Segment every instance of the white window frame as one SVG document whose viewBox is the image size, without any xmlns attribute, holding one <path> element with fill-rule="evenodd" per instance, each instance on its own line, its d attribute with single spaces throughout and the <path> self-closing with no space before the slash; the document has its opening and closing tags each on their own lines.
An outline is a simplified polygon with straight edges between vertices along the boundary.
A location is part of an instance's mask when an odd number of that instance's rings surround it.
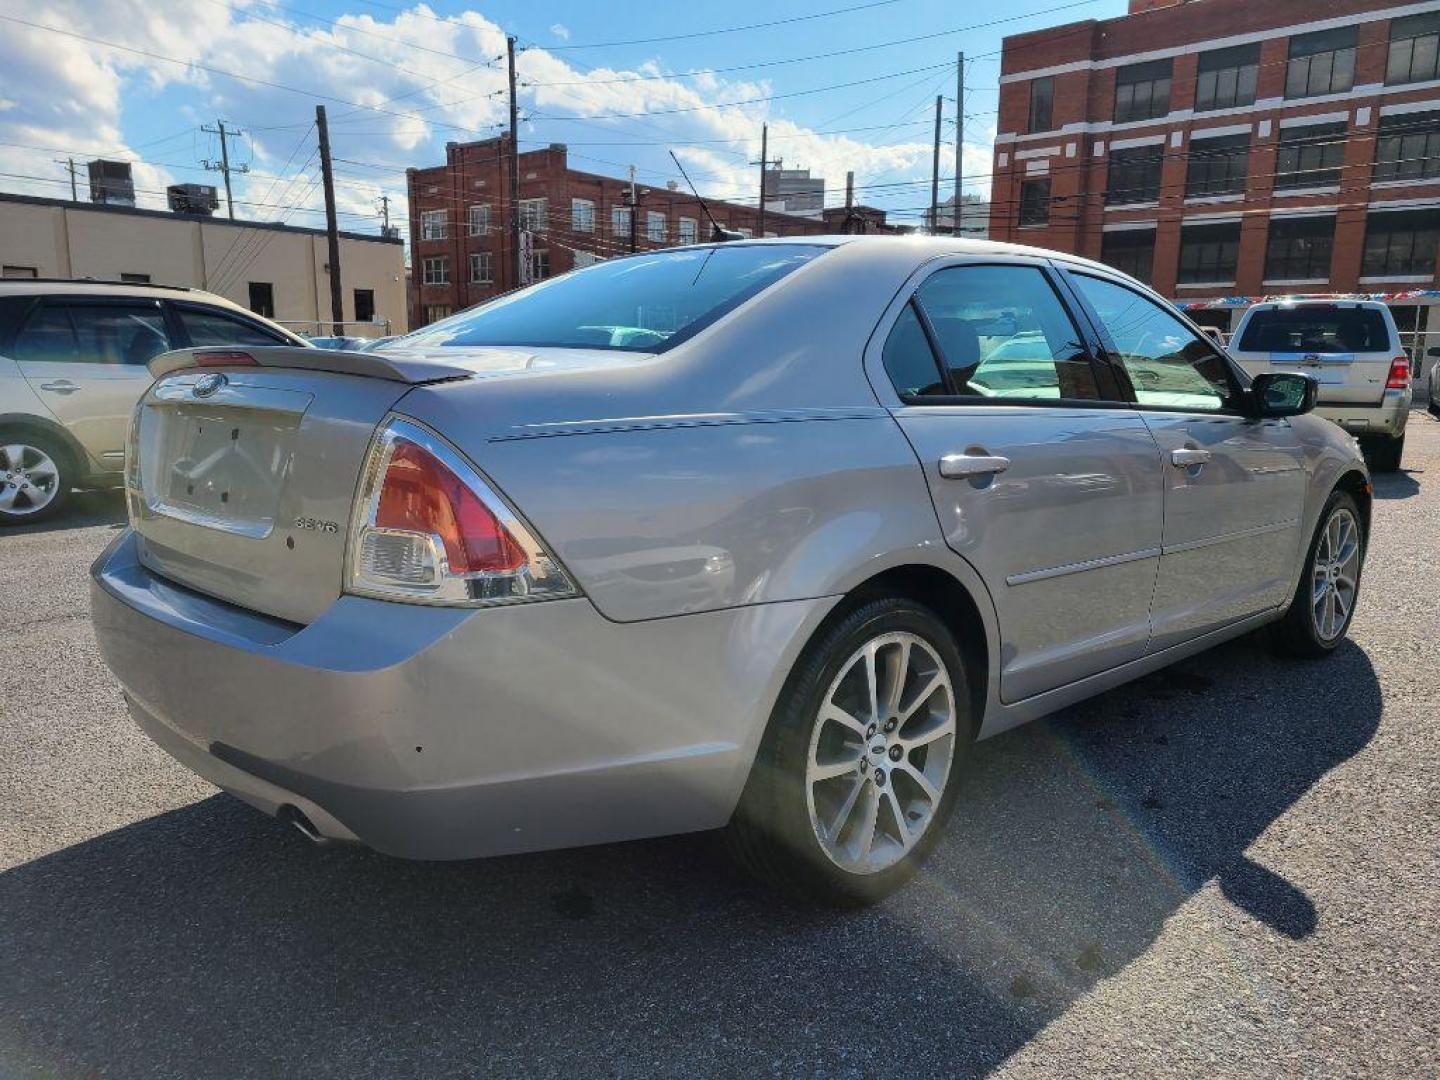
<svg viewBox="0 0 1440 1080">
<path fill-rule="evenodd" d="M 421 224 L 421 240 L 442 240 L 448 238 L 448 228 L 447 211 L 443 210 L 422 210 L 420 214 Z"/>
<path fill-rule="evenodd" d="M 469 253 L 468 260 L 470 273 L 469 280 L 471 284 L 493 284 L 493 272 L 491 255 L 489 251 Z"/>
<path fill-rule="evenodd" d="M 450 284 L 449 256 L 439 255 L 441 256 L 427 256 L 422 258 L 422 284 L 428 286 Z"/>
<path fill-rule="evenodd" d="M 595 203 L 591 200 L 576 198 L 571 199 L 571 231 L 577 233 L 593 233 L 595 229 Z"/>
<path fill-rule="evenodd" d="M 647 211 L 645 223 L 646 227 L 645 236 L 648 241 L 658 243 L 665 243 L 667 238 L 668 221 L 664 212 L 656 211 Z"/>
<path fill-rule="evenodd" d="M 484 236 L 489 234 L 489 217 L 490 208 L 488 204 L 472 204 L 467 209 L 467 236 Z"/>
<path fill-rule="evenodd" d="M 519 200 L 520 222 L 521 229 L 532 232 L 548 232 L 548 198 L 544 197 Z"/>
<path fill-rule="evenodd" d="M 678 219 L 677 228 L 677 236 L 679 244 L 695 244 L 698 240 L 698 219 L 683 216 Z"/>
<path fill-rule="evenodd" d="M 613 237 L 628 239 L 630 233 L 632 208 L 625 205 L 619 205 L 611 207 L 611 228 Z"/>
</svg>

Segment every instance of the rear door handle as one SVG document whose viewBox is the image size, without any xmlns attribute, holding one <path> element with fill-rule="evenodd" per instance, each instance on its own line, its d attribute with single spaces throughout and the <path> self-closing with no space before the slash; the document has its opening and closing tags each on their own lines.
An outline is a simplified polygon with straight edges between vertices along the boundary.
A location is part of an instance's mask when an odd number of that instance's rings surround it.
<svg viewBox="0 0 1440 1080">
<path fill-rule="evenodd" d="M 1183 448 L 1171 450 L 1171 464 L 1178 468 L 1189 468 L 1207 463 L 1212 459 L 1211 451 L 1195 448 Z"/>
<path fill-rule="evenodd" d="M 949 479 L 959 479 L 998 474 L 1008 469 L 1011 463 L 1009 458 L 1001 456 L 958 454 L 948 454 L 941 458 L 939 465 L 940 476 Z"/>
<path fill-rule="evenodd" d="M 58 380 L 40 384 L 40 389 L 56 393 L 67 395 L 78 391 L 81 387 L 68 380 Z"/>
</svg>

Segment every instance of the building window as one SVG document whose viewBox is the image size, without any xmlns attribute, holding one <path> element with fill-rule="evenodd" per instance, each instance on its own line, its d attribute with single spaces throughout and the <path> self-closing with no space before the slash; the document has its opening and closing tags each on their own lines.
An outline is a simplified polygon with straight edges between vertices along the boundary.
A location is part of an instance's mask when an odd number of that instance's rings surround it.
<svg viewBox="0 0 1440 1080">
<path fill-rule="evenodd" d="M 741 227 L 736 229 L 735 231 L 745 238 L 751 238 L 753 235 L 753 229 Z"/>
<path fill-rule="evenodd" d="M 1272 219 L 1269 228 L 1265 267 L 1265 280 L 1283 281 L 1329 280 L 1336 219 L 1332 216 Z"/>
<path fill-rule="evenodd" d="M 1186 196 L 1198 198 L 1243 193 L 1246 187 L 1250 141 L 1248 134 L 1191 140 L 1186 185 Z"/>
<path fill-rule="evenodd" d="M 273 319 L 275 314 L 273 282 L 248 282 L 248 297 L 250 310 L 263 317 Z"/>
<path fill-rule="evenodd" d="M 1258 43 L 1205 52 L 1200 55 L 1196 92 L 1195 111 L 1203 111 L 1247 106 L 1256 102 L 1258 66 L 1260 47 Z"/>
<path fill-rule="evenodd" d="M 573 263 L 574 269 L 581 269 L 595 264 L 602 260 L 601 257 L 591 252 L 577 250 L 573 253 L 574 257 Z"/>
<path fill-rule="evenodd" d="M 1383 116 L 1380 121 L 1373 180 L 1384 181 L 1430 179 L 1440 177 L 1440 111 Z"/>
<path fill-rule="evenodd" d="M 666 239 L 666 215 L 661 212 L 649 211 L 646 215 L 646 239 L 652 242 L 664 243 Z"/>
<path fill-rule="evenodd" d="M 468 259 L 469 265 L 469 281 L 474 284 L 490 284 L 493 280 L 491 266 L 491 253 L 487 252 L 469 253 Z"/>
<path fill-rule="evenodd" d="M 1240 222 L 1182 227 L 1178 279 L 1179 283 L 1200 283 L 1231 284 L 1236 280 L 1240 235 Z"/>
<path fill-rule="evenodd" d="M 548 201 L 545 197 L 519 200 L 520 218 L 520 226 L 523 231 L 538 232 L 547 231 L 548 223 Z"/>
<path fill-rule="evenodd" d="M 1163 144 L 1110 151 L 1105 199 L 1106 205 L 1121 205 L 1158 202 L 1163 160 Z"/>
<path fill-rule="evenodd" d="M 1391 37 L 1387 62 L 1386 83 L 1392 85 L 1432 80 L 1440 76 L 1440 12 L 1432 12 L 1393 20 L 1391 24 Z"/>
<path fill-rule="evenodd" d="M 1124 66 L 1117 70 L 1117 79 L 1114 121 L 1118 123 L 1162 117 L 1169 113 L 1172 61 L 1167 59 Z"/>
<path fill-rule="evenodd" d="M 489 205 L 472 205 L 467 208 L 467 236 L 483 236 L 488 234 L 490 209 Z"/>
<path fill-rule="evenodd" d="M 1019 209 L 1019 223 L 1020 227 L 1047 225 L 1049 221 L 1051 182 L 1049 177 L 1041 179 L 1026 180 L 1022 182 Z"/>
<path fill-rule="evenodd" d="M 1275 187 L 1277 191 L 1335 186 L 1340 183 L 1346 137 L 1346 122 L 1340 122 L 1287 127 L 1280 130 L 1276 167 Z"/>
<path fill-rule="evenodd" d="M 1357 36 L 1356 27 L 1352 26 L 1294 36 L 1290 39 L 1285 96 L 1294 98 L 1347 92 L 1353 88 Z"/>
<path fill-rule="evenodd" d="M 1431 278 L 1436 270 L 1437 237 L 1440 233 L 1440 211 L 1422 210 L 1394 212 L 1372 212 L 1368 215 L 1362 265 L 1362 277 L 1398 276 Z"/>
<path fill-rule="evenodd" d="M 677 235 L 679 244 L 695 244 L 698 239 L 698 224 L 697 219 L 686 217 L 679 217 Z"/>
<path fill-rule="evenodd" d="M 122 273 L 120 275 L 120 280 L 125 283 L 140 284 L 151 284 L 151 275 L 144 273 Z"/>
<path fill-rule="evenodd" d="M 531 256 L 531 282 L 542 280 L 550 276 L 549 250 L 534 250 Z"/>
<path fill-rule="evenodd" d="M 1030 83 L 1030 93 L 1028 127 L 1029 133 L 1051 130 L 1052 124 L 1054 80 L 1049 76 L 1033 79 Z"/>
<path fill-rule="evenodd" d="M 1103 233 L 1101 261 L 1117 270 L 1147 284 L 1152 282 L 1156 232 L 1152 229 L 1137 229 Z"/>
<path fill-rule="evenodd" d="M 421 212 L 421 240 L 438 240 L 447 238 L 447 215 L 445 210 L 430 210 Z"/>
<path fill-rule="evenodd" d="M 451 314 L 453 309 L 450 305 L 438 304 L 433 304 L 422 307 L 423 324 L 427 325 L 446 318 Z"/>
<path fill-rule="evenodd" d="M 11 265 L 7 264 L 0 268 L 0 278 L 17 279 L 34 279 L 38 277 L 38 267 Z"/>
<path fill-rule="evenodd" d="M 616 238 L 628 239 L 630 235 L 631 223 L 631 209 L 627 206 L 613 206 L 611 213 L 611 226 L 612 236 Z"/>
<path fill-rule="evenodd" d="M 449 285 L 450 279 L 449 257 L 444 256 L 424 258 L 422 262 L 423 275 L 422 279 L 423 285 Z"/>
<path fill-rule="evenodd" d="M 595 205 L 593 201 L 580 199 L 572 199 L 571 212 L 571 231 L 578 233 L 593 233 L 595 229 Z"/>
</svg>

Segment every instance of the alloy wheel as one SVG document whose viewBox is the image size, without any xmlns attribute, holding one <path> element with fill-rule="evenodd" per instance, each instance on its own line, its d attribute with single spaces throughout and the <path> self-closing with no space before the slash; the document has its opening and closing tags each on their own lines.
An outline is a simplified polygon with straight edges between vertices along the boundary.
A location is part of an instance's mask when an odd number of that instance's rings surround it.
<svg viewBox="0 0 1440 1080">
<path fill-rule="evenodd" d="M 38 513 L 52 502 L 59 490 L 60 473 L 57 465 L 47 453 L 32 445 L 17 443 L 0 445 L 0 511 L 16 517 Z"/>
<path fill-rule="evenodd" d="M 811 825 L 823 851 L 836 866 L 853 873 L 874 874 L 896 864 L 908 854 L 932 824 L 948 782 L 955 752 L 956 708 L 950 674 L 934 647 L 917 634 L 892 631 L 872 638 L 853 653 L 830 685 L 812 731 L 807 759 L 806 790 Z"/>
<path fill-rule="evenodd" d="M 1314 629 L 1321 640 L 1328 643 L 1339 637 L 1346 625 L 1357 594 L 1360 565 L 1360 530 L 1354 514 L 1346 507 L 1338 507 L 1327 521 L 1317 544 L 1312 568 L 1311 612 Z"/>
</svg>

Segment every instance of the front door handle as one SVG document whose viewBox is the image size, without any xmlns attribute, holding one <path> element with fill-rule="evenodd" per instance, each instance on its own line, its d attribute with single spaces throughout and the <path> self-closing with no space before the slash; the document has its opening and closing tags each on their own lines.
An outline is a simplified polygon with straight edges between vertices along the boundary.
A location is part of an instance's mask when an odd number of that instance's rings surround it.
<svg viewBox="0 0 1440 1080">
<path fill-rule="evenodd" d="M 81 390 L 80 386 L 68 380 L 58 380 L 40 384 L 40 389 L 64 395 L 70 394 Z"/>
<path fill-rule="evenodd" d="M 998 474 L 1008 469 L 1010 465 L 1010 459 L 1002 456 L 959 454 L 947 454 L 939 461 L 939 470 L 941 477 L 949 479 L 959 479 Z"/>
<path fill-rule="evenodd" d="M 1178 468 L 1190 468 L 1208 463 L 1212 458 L 1211 451 L 1195 448 L 1183 448 L 1171 450 L 1171 464 Z"/>
</svg>

